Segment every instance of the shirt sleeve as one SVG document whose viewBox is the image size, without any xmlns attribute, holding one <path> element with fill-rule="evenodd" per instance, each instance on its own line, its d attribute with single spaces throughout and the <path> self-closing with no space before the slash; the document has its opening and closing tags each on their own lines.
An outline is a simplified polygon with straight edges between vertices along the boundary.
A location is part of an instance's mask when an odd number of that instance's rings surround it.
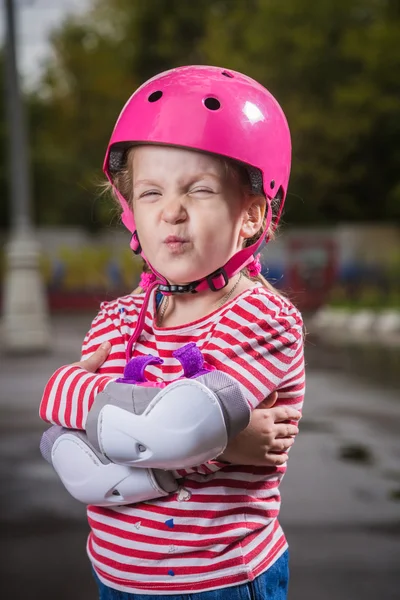
<svg viewBox="0 0 400 600">
<path fill-rule="evenodd" d="M 109 382 L 122 375 L 125 362 L 125 346 L 123 336 L 119 327 L 119 321 L 107 309 L 109 303 L 103 303 L 99 312 L 93 321 L 90 329 L 83 342 L 81 356 L 81 360 L 85 360 L 98 349 L 100 345 L 106 341 L 111 342 L 111 351 L 106 361 L 95 374 L 88 372 L 79 366 L 69 365 L 61 367 L 52 375 L 45 387 L 39 410 L 40 417 L 45 421 L 69 428 L 84 430 L 88 413 L 97 394 L 102 391 Z"/>
<path fill-rule="evenodd" d="M 203 354 L 207 363 L 228 374 L 238 382 L 252 409 L 265 399 L 272 392 L 278 390 L 278 400 L 276 405 L 289 405 L 301 411 L 304 394 L 304 366 L 303 325 L 300 313 L 289 301 L 279 296 L 269 296 L 261 291 L 240 301 L 225 313 L 217 324 L 209 340 L 203 349 Z M 180 478 L 193 473 L 205 475 L 215 472 L 227 466 L 224 462 L 213 460 L 204 464 L 185 469 L 176 470 Z"/>
<path fill-rule="evenodd" d="M 260 293 L 246 297 L 228 310 L 214 329 L 213 333 L 203 352 L 206 361 L 210 364 L 234 378 L 240 385 L 251 407 L 254 408 L 272 392 L 282 387 L 286 380 L 290 378 L 290 373 L 303 358 L 303 323 L 299 312 L 289 301 L 279 296 Z"/>
</svg>

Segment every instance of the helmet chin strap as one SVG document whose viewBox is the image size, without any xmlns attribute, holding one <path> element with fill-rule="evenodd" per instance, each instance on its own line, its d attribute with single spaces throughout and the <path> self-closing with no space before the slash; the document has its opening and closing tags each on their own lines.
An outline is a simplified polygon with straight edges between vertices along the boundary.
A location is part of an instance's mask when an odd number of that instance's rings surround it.
<svg viewBox="0 0 400 600">
<path fill-rule="evenodd" d="M 185 285 L 176 285 L 170 284 L 146 261 L 156 278 L 149 286 L 146 292 L 136 325 L 135 329 L 128 343 L 126 350 L 126 360 L 129 361 L 132 355 L 132 350 L 143 329 L 149 301 L 152 292 L 156 287 L 163 295 L 167 296 L 188 293 L 197 293 L 207 289 L 214 291 L 218 291 L 224 288 L 228 284 L 229 280 L 246 266 L 254 260 L 253 254 L 263 241 L 263 235 L 255 244 L 240 251 L 229 260 L 225 265 L 204 278 Z M 142 257 L 144 253 L 140 253 Z"/>
<path fill-rule="evenodd" d="M 189 293 L 197 293 L 209 289 L 213 291 L 219 291 L 228 285 L 230 279 L 249 264 L 253 261 L 255 253 L 263 241 L 270 226 L 272 219 L 271 201 L 267 198 L 267 213 L 264 234 L 253 244 L 240 250 L 223 266 L 201 279 L 193 281 L 187 284 L 170 284 L 150 263 L 146 258 L 141 247 L 131 210 L 130 210 L 126 201 L 117 190 L 117 193 L 124 208 L 122 218 L 123 224 L 133 231 L 130 246 L 134 253 L 141 256 L 154 274 L 159 285 L 158 289 L 165 296 Z"/>
<path fill-rule="evenodd" d="M 161 293 L 168 296 L 189 293 L 197 293 L 209 289 L 213 291 L 219 291 L 228 285 L 230 279 L 252 262 L 254 254 L 262 243 L 271 224 L 272 216 L 271 200 L 267 197 L 267 212 L 264 233 L 255 243 L 238 251 L 224 266 L 219 268 L 205 277 L 199 280 L 193 281 L 187 284 L 169 284 L 166 278 L 157 271 L 153 267 L 146 258 L 141 247 L 132 211 L 127 201 L 113 184 L 113 189 L 117 196 L 123 209 L 121 219 L 126 228 L 132 232 L 130 246 L 132 250 L 136 255 L 140 255 L 147 264 L 155 276 Z"/>
<path fill-rule="evenodd" d="M 141 247 L 134 221 L 133 215 L 126 201 L 120 193 L 114 188 L 119 199 L 123 207 L 122 222 L 132 232 L 132 236 L 130 246 L 134 253 L 141 256 L 146 262 L 156 278 L 150 285 L 146 292 L 144 300 L 138 318 L 135 330 L 130 339 L 126 351 L 126 359 L 130 360 L 133 347 L 143 330 L 145 317 L 150 296 L 153 290 L 157 287 L 160 292 L 166 296 L 190 293 L 197 293 L 209 289 L 215 292 L 223 289 L 228 285 L 229 280 L 254 260 L 254 254 L 261 245 L 270 226 L 272 218 L 271 202 L 267 198 L 267 214 L 264 233 L 255 243 L 238 251 L 234 256 L 230 258 L 226 264 L 203 278 L 186 284 L 170 284 L 165 277 L 156 271 L 146 258 Z"/>
<path fill-rule="evenodd" d="M 224 267 L 219 268 L 204 278 L 185 285 L 160 284 L 158 290 L 164 295 L 168 295 L 190 293 L 197 293 L 209 289 L 215 292 L 221 290 L 226 287 L 230 279 L 234 276 L 246 266 L 253 261 L 253 252 L 250 250 L 250 254 L 247 258 L 243 255 L 239 256 L 240 252 L 238 253 L 227 262 Z"/>
</svg>

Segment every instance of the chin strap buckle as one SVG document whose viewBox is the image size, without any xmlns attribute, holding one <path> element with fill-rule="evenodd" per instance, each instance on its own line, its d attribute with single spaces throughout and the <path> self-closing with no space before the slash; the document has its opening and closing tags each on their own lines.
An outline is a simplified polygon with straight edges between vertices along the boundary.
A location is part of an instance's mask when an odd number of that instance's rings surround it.
<svg viewBox="0 0 400 600">
<path fill-rule="evenodd" d="M 215 292 L 225 288 L 229 281 L 229 278 L 224 267 L 221 267 L 209 275 L 205 278 L 207 282 L 210 289 Z"/>
</svg>

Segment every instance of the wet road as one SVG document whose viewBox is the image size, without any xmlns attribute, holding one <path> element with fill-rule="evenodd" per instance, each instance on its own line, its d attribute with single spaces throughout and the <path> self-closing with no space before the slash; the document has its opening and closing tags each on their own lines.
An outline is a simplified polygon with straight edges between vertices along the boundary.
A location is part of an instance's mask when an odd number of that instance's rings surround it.
<svg viewBox="0 0 400 600">
<path fill-rule="evenodd" d="M 400 397 L 394 386 L 400 373 L 399 354 L 378 352 L 375 356 L 352 349 L 324 349 L 309 341 L 307 353 L 308 369 L 307 393 L 301 432 L 291 453 L 288 472 L 282 484 L 283 505 L 281 519 L 289 541 L 291 553 L 291 572 L 289 600 L 398 600 L 400 596 L 400 441 Z M 77 360 L 81 340 L 91 319 L 81 318 L 59 318 L 55 321 L 56 341 L 53 355 L 24 358 L 0 357 L 0 385 L 1 512 L 0 519 L 2 554 L 0 565 L 0 598 L 44 600 L 96 600 L 96 593 L 85 552 L 87 530 L 84 507 L 69 498 L 39 455 L 38 442 L 45 425 L 37 418 L 37 408 L 45 380 L 58 366 Z"/>
</svg>

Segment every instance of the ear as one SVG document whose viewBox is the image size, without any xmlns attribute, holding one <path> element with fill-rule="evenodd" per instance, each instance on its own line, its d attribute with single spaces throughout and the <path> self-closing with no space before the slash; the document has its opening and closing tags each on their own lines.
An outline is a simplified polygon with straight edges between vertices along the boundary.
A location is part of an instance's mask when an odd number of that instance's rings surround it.
<svg viewBox="0 0 400 600">
<path fill-rule="evenodd" d="M 266 206 L 266 201 L 264 197 L 260 195 L 255 196 L 251 194 L 246 200 L 246 208 L 245 206 L 243 221 L 241 229 L 241 234 L 244 239 L 252 238 L 254 236 L 258 233 L 262 226 L 264 221 Z"/>
</svg>

